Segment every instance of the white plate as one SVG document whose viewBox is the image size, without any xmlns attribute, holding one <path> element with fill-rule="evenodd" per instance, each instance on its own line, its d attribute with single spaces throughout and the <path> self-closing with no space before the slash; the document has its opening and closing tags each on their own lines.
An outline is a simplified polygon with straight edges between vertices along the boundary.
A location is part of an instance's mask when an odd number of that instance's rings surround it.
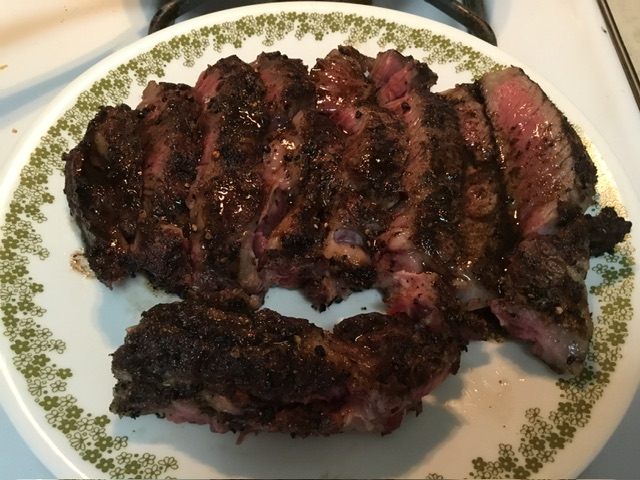
<svg viewBox="0 0 640 480">
<path fill-rule="evenodd" d="M 70 257 L 81 245 L 62 193 L 61 155 L 81 138 L 87 123 L 101 104 L 136 103 L 145 84 L 153 78 L 194 84 L 200 70 L 232 52 L 249 62 L 261 51 L 278 50 L 312 64 L 338 44 L 349 43 L 369 54 L 393 47 L 428 61 L 440 77 L 437 89 L 447 88 L 497 66 L 519 63 L 494 48 L 457 30 L 414 16 L 389 10 L 345 4 L 295 2 L 262 5 L 230 10 L 189 21 L 146 38 L 117 53 L 82 75 L 57 98 L 13 160 L 0 188 L 2 219 L 0 262 L 0 297 L 4 336 L 0 341 L 1 367 L 10 389 L 1 393 L 3 404 L 26 439 L 55 475 L 70 477 L 353 477 L 572 477 L 578 475 L 603 445 L 622 415 L 637 385 L 640 354 L 632 346 L 640 340 L 640 326 L 632 313 L 638 302 L 634 268 L 635 236 L 620 245 L 617 253 L 593 263 L 588 279 L 596 328 L 586 370 L 578 379 L 558 378 L 517 343 L 475 345 L 463 357 L 461 369 L 426 400 L 423 414 L 406 418 L 400 429 L 388 436 L 351 434 L 322 438 L 293 439 L 283 435 L 253 435 L 237 446 L 233 434 L 217 435 L 202 426 L 173 424 L 150 417 L 122 420 L 108 413 L 113 383 L 109 355 L 122 343 L 126 327 L 136 323 L 142 310 L 164 299 L 150 292 L 142 282 L 132 281 L 111 291 L 71 269 Z M 561 98 L 553 88 L 534 76 L 574 123 L 584 130 L 599 168 L 601 201 L 636 219 L 632 189 L 620 174 L 621 168 L 576 109 Z M 310 310 L 293 291 L 270 293 L 268 303 L 284 313 L 302 315 L 326 326 L 378 299 L 375 294 L 365 293 L 320 315 Z"/>
</svg>

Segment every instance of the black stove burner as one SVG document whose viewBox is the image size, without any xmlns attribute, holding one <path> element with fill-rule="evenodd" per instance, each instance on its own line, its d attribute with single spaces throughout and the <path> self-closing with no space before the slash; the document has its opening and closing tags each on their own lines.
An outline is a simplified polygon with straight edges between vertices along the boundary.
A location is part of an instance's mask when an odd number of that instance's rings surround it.
<svg viewBox="0 0 640 480">
<path fill-rule="evenodd" d="M 493 45 L 497 45 L 496 36 L 487 21 L 483 0 L 465 0 L 461 3 L 455 0 L 425 0 L 464 26 L 473 35 Z M 173 24 L 177 18 L 204 2 L 204 0 L 162 0 L 160 7 L 150 23 L 148 33 L 153 33 Z M 352 0 L 350 3 L 371 4 L 371 0 Z"/>
</svg>

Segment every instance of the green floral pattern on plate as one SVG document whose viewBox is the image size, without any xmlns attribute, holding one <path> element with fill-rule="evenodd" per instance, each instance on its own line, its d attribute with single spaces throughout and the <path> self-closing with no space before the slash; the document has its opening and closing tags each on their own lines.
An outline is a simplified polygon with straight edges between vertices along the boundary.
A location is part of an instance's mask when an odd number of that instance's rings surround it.
<svg viewBox="0 0 640 480">
<path fill-rule="evenodd" d="M 11 199 L 2 229 L 0 257 L 0 297 L 4 337 L 8 338 L 13 366 L 24 378 L 29 393 L 50 426 L 61 432 L 82 458 L 110 478 L 168 478 L 179 473 L 178 460 L 171 456 L 160 456 L 130 449 L 127 436 L 113 436 L 106 430 L 111 421 L 109 414 L 87 411 L 76 396 L 69 392 L 67 380 L 74 375 L 72 368 L 64 363 L 65 342 L 39 323 L 46 312 L 36 301 L 45 288 L 30 275 L 30 264 L 47 261 L 49 253 L 35 226 L 47 221 L 42 209 L 63 193 L 49 191 L 49 177 L 62 169 L 62 154 L 81 138 L 88 122 L 102 105 L 121 103 L 127 98 L 134 83 L 143 87 L 151 78 L 163 78 L 168 63 L 180 60 L 189 67 L 209 51 L 220 52 L 224 46 L 240 47 L 250 37 L 261 38 L 265 49 L 290 35 L 299 41 L 320 41 L 329 34 L 340 33 L 346 39 L 341 43 L 354 44 L 375 40 L 381 49 L 391 46 L 400 50 L 416 48 L 425 52 L 424 60 L 430 63 L 455 65 L 457 72 L 469 72 L 473 78 L 501 66 L 489 57 L 468 46 L 426 29 L 417 29 L 379 18 L 340 13 L 283 12 L 246 16 L 234 21 L 212 25 L 171 38 L 110 71 L 79 96 L 75 104 L 52 125 L 30 156 L 20 175 L 18 186 Z M 478 457 L 471 461 L 469 476 L 479 478 L 513 477 L 527 478 L 535 474 L 571 441 L 577 430 L 589 422 L 591 409 L 601 396 L 620 357 L 620 350 L 627 336 L 627 325 L 633 314 L 630 298 L 633 285 L 633 253 L 628 241 L 592 269 L 601 277 L 599 283 L 590 289 L 601 305 L 587 368 L 578 378 L 557 381 L 562 400 L 552 412 L 541 412 L 539 408 L 529 408 L 524 415 L 526 422 L 520 430 L 520 445 L 499 444 L 494 460 Z M 435 472 L 427 478 L 444 478 Z"/>
</svg>

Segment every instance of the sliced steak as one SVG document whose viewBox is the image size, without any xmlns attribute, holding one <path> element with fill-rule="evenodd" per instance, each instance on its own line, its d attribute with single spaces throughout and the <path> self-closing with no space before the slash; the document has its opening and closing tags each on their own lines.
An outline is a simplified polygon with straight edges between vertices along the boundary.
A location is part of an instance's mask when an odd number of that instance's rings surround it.
<svg viewBox="0 0 640 480">
<path fill-rule="evenodd" d="M 472 155 L 465 157 L 462 190 L 462 217 L 459 223 L 458 232 L 463 252 L 463 262 L 466 266 L 462 275 L 457 275 L 454 281 L 460 302 L 467 311 L 487 307 L 489 301 L 498 296 L 498 282 L 505 266 L 506 260 L 505 256 L 512 250 L 516 237 L 513 224 L 507 208 L 507 199 L 500 167 L 498 150 L 491 126 L 484 112 L 484 107 L 478 98 L 475 86 L 464 84 L 441 93 L 454 107 L 457 113 L 461 132 L 467 149 Z"/>
<path fill-rule="evenodd" d="M 269 287 L 260 271 L 261 242 L 285 215 L 287 198 L 300 192 L 299 184 L 301 173 L 298 162 L 292 162 L 299 139 L 295 125 L 291 125 L 291 121 L 300 110 L 305 110 L 314 106 L 316 97 L 315 88 L 306 68 L 300 60 L 292 60 L 281 53 L 260 54 L 252 64 L 265 86 L 264 102 L 268 124 L 264 139 L 261 175 L 263 187 L 262 204 L 258 216 L 245 233 L 239 251 L 238 279 L 241 287 L 249 294 L 262 295 Z"/>
<path fill-rule="evenodd" d="M 299 436 L 332 434 L 350 430 L 389 432 L 397 428 L 407 411 L 421 411 L 421 399 L 458 367 L 461 346 L 451 337 L 439 336 L 403 316 L 389 317 L 379 314 L 362 315 L 345 320 L 330 333 L 302 319 L 284 317 L 268 309 L 244 314 L 221 311 L 196 302 L 181 302 L 156 306 L 144 313 L 139 325 L 130 329 L 123 344 L 113 355 L 112 369 L 117 381 L 110 410 L 120 415 L 133 416 L 155 414 L 173 421 L 209 424 L 213 432 L 283 432 Z"/>
<path fill-rule="evenodd" d="M 254 231 L 263 202 L 264 190 L 262 176 L 262 163 L 263 147 L 269 119 L 264 101 L 266 87 L 253 68 L 233 55 L 220 60 L 201 74 L 194 89 L 205 106 L 200 122 L 204 137 L 204 149 L 202 158 L 198 167 L 196 180 L 191 186 L 188 204 L 191 216 L 192 234 L 193 289 L 199 295 L 217 296 L 222 290 L 240 291 L 239 279 L 247 273 L 242 268 L 252 263 L 243 259 L 244 255 L 253 256 L 252 252 L 247 250 L 247 240 Z M 257 292 L 247 291 L 251 305 L 259 306 L 261 299 L 252 297 Z"/>
<path fill-rule="evenodd" d="M 264 238 L 264 245 L 259 247 L 263 252 L 260 257 L 267 284 L 301 289 L 316 308 L 323 310 L 339 295 L 338 286 L 330 276 L 329 266 L 323 253 L 325 240 L 328 234 L 328 219 L 342 182 L 339 172 L 339 161 L 344 152 L 344 134 L 325 116 L 314 110 L 303 110 L 293 119 L 292 126 L 296 128 L 297 137 L 290 140 L 295 147 L 283 167 L 288 179 L 293 182 L 291 195 L 286 198 L 285 215 Z"/>
<path fill-rule="evenodd" d="M 557 372 L 577 374 L 582 371 L 593 329 L 588 303 L 585 280 L 589 265 L 589 240 L 586 222 L 583 216 L 554 235 L 531 234 L 520 243 L 510 258 L 502 284 L 502 298 L 491 301 L 491 309 L 511 336 L 533 343 L 532 351 Z"/>
<path fill-rule="evenodd" d="M 319 94 L 318 108 L 327 115 L 346 133 L 346 148 L 340 164 L 342 187 L 336 195 L 334 205 L 327 222 L 329 231 L 325 242 L 324 257 L 329 261 L 330 277 L 336 280 L 334 290 L 337 295 L 332 301 L 342 300 L 351 291 L 358 291 L 371 288 L 376 280 L 376 271 L 372 256 L 372 245 L 377 236 L 387 229 L 392 216 L 390 211 L 405 195 L 401 181 L 406 159 L 406 139 L 404 122 L 375 102 L 375 90 L 368 75 L 374 60 L 361 54 L 352 47 L 341 47 L 316 63 L 311 73 L 317 85 Z"/>
<path fill-rule="evenodd" d="M 418 88 L 408 92 L 405 96 L 387 104 L 388 108 L 402 118 L 407 126 L 408 138 L 408 159 L 402 180 L 407 199 L 396 211 L 389 228 L 376 239 L 378 276 L 388 300 L 406 297 L 407 275 L 412 277 L 410 284 L 431 284 L 431 280 L 422 278 L 420 274 L 427 272 L 435 272 L 450 284 L 465 268 L 458 230 L 462 214 L 461 193 L 466 151 L 460 134 L 456 112 L 446 100 L 424 88 Z M 428 303 L 423 307 L 412 310 L 431 309 Z M 419 305 L 422 297 L 417 297 L 414 302 Z M 394 311 L 398 308 L 391 303 L 390 308 Z"/>
<path fill-rule="evenodd" d="M 579 217 L 553 235 L 532 234 L 522 241 L 511 256 L 501 285 L 502 297 L 491 302 L 491 309 L 501 323 L 513 337 L 532 343 L 532 351 L 558 373 L 578 374 L 582 371 L 593 329 L 585 282 L 589 264 L 589 257 L 610 251 L 630 231 L 631 223 L 619 217 L 613 208 L 605 207 L 595 216 L 588 215 Z"/>
<path fill-rule="evenodd" d="M 597 215 L 586 215 L 588 231 L 590 255 L 596 257 L 609 253 L 613 253 L 615 245 L 623 241 L 625 236 L 630 232 L 632 226 L 631 222 L 626 220 L 618 215 L 614 208 L 610 207 L 603 207 Z"/>
<path fill-rule="evenodd" d="M 260 76 L 266 88 L 265 102 L 267 107 L 270 120 L 270 129 L 274 130 L 287 125 L 300 110 L 311 108 L 315 105 L 316 96 L 315 87 L 307 68 L 300 59 L 292 59 L 279 52 L 260 53 L 252 65 Z"/>
<path fill-rule="evenodd" d="M 145 272 L 153 284 L 168 291 L 183 295 L 191 287 L 192 279 L 190 234 L 191 230 L 190 214 L 187 205 L 189 190 L 196 177 L 196 170 L 203 152 L 202 135 L 198 123 L 202 110 L 202 104 L 195 99 L 193 89 L 185 84 L 158 83 L 151 81 L 144 91 L 137 110 L 141 119 L 138 130 L 144 154 L 143 187 L 143 207 L 132 252 L 141 270 Z"/>
<path fill-rule="evenodd" d="M 378 54 L 370 69 L 370 77 L 378 89 L 376 95 L 379 104 L 385 105 L 406 95 L 409 91 L 419 87 L 429 89 L 437 82 L 437 75 L 424 63 L 416 60 L 410 56 L 405 56 L 395 50 L 388 50 Z"/>
<path fill-rule="evenodd" d="M 356 104 L 369 103 L 375 99 L 375 87 L 368 77 L 369 59 L 352 47 L 341 46 L 328 53 L 324 58 L 318 59 L 311 71 L 311 75 L 316 85 L 318 99 L 317 100 L 318 108 L 322 111 L 331 113 L 342 107 Z"/>
<path fill-rule="evenodd" d="M 65 191 L 72 216 L 79 226 L 89 264 L 99 280 L 108 286 L 133 274 L 138 268 L 131 255 L 131 246 L 135 238 L 143 201 L 143 151 L 138 133 L 140 118 L 136 112 L 126 105 L 115 107 L 103 107 L 90 123 L 82 141 L 64 156 L 65 166 Z"/>
<path fill-rule="evenodd" d="M 487 114 L 494 128 L 496 140 L 500 148 L 503 159 L 507 192 L 512 202 L 512 213 L 519 225 L 519 232 L 524 236 L 534 233 L 552 233 L 561 225 L 582 214 L 591 203 L 595 192 L 596 170 L 585 148 L 573 127 L 537 84 L 532 81 L 520 68 L 513 67 L 484 75 L 477 83 L 483 96 Z"/>
</svg>

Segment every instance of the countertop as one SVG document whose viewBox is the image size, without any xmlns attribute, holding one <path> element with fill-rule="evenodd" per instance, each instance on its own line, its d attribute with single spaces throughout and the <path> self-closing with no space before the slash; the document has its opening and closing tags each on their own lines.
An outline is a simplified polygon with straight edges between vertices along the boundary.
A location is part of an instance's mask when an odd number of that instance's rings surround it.
<svg viewBox="0 0 640 480">
<path fill-rule="evenodd" d="M 42 110 L 66 84 L 105 56 L 145 35 L 148 23 L 156 9 L 156 2 L 149 0 L 42 0 L 27 2 L 4 2 L 0 25 L 0 172 Z M 497 36 L 499 47 L 547 80 L 578 108 L 595 127 L 619 160 L 630 178 L 639 178 L 640 164 L 637 160 L 640 150 L 640 113 L 629 88 L 595 0 L 486 0 L 489 20 Z M 637 440 L 640 433 L 640 395 L 636 393 L 625 416 L 602 451 L 582 474 L 581 478 L 636 478 L 640 473 L 640 457 L 637 453 Z M 4 410 L 0 409 L 0 478 L 51 478 L 52 474 L 30 450 L 14 427 Z M 454 23 L 421 0 L 390 1 L 386 0 L 374 4 L 415 13 L 454 25 Z M 628 8 L 638 8 L 637 3 L 627 2 Z M 636 197 L 640 192 L 640 184 L 636 184 Z M 226 1 L 223 5 L 233 6 L 234 2 Z"/>
</svg>

